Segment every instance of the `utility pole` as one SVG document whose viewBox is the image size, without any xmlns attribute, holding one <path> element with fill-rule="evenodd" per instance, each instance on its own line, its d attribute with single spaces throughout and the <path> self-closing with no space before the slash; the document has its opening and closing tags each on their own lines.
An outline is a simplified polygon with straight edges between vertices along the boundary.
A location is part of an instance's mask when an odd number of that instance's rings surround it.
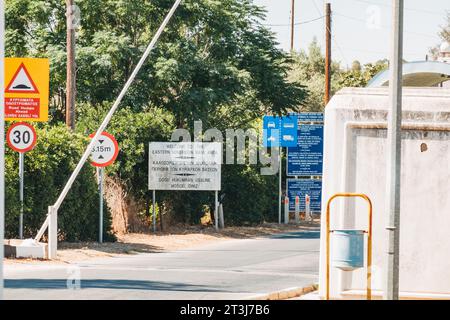
<svg viewBox="0 0 450 320">
<path fill-rule="evenodd" d="M 325 84 L 324 105 L 326 106 L 330 100 L 331 82 L 331 4 L 327 3 L 325 8 L 326 14 L 326 27 L 325 31 L 326 35 L 326 43 L 325 64 Z"/>
<path fill-rule="evenodd" d="M 73 10 L 74 6 L 74 0 L 66 0 L 66 13 L 67 35 L 67 69 L 66 92 L 66 123 L 67 127 L 73 131 L 75 128 L 75 112 L 76 90 L 76 73 L 75 50 L 75 37 L 76 27 L 74 24 L 74 14 Z"/>
<path fill-rule="evenodd" d="M 393 10 L 393 18 L 392 43 L 390 67 L 390 80 L 389 84 L 390 92 L 390 101 L 391 107 L 388 117 L 388 124 L 387 145 L 388 149 L 387 170 L 387 180 L 386 207 L 389 213 L 389 224 L 387 227 L 389 244 L 388 245 L 386 290 L 384 299 L 389 300 L 399 300 L 399 279 L 400 219 L 401 163 L 401 134 L 402 112 L 402 74 L 403 70 L 402 66 L 403 50 L 403 24 L 404 0 L 392 0 Z"/>
<path fill-rule="evenodd" d="M 294 49 L 294 42 L 295 24 L 295 0 L 292 0 L 291 13 L 291 45 L 290 47 L 292 52 Z"/>
</svg>

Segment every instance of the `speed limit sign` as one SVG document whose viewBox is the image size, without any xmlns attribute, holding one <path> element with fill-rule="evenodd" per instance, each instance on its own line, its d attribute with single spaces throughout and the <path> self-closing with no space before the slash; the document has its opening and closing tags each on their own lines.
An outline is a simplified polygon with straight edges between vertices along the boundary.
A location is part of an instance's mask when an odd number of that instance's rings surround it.
<svg viewBox="0 0 450 320">
<path fill-rule="evenodd" d="M 7 142 L 10 148 L 20 153 L 24 153 L 30 151 L 35 147 L 37 139 L 37 135 L 35 130 L 33 126 L 27 123 L 22 122 L 18 123 L 12 124 L 7 133 Z"/>
</svg>

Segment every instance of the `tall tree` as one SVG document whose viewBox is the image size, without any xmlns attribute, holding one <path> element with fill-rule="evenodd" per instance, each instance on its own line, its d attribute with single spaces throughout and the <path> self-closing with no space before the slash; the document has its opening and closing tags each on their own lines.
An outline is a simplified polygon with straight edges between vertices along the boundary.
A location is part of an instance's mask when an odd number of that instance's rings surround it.
<svg viewBox="0 0 450 320">
<path fill-rule="evenodd" d="M 155 50 L 145 65 L 123 103 L 139 111 L 149 105 L 160 106 L 172 111 L 181 127 L 195 120 L 213 121 L 219 115 L 234 113 L 242 117 L 244 121 L 253 119 L 268 111 L 280 113 L 299 108 L 306 95 L 306 90 L 297 82 L 286 81 L 289 57 L 277 48 L 273 34 L 260 23 L 266 12 L 249 0 L 186 0 L 179 9 Z M 77 78 L 78 84 L 77 101 L 94 105 L 113 100 L 130 74 L 150 39 L 155 32 L 173 2 L 166 0 L 78 0 L 77 4 L 80 9 L 82 24 L 77 36 Z M 37 56 L 49 56 L 52 65 L 51 80 L 52 104 L 51 109 L 55 119 L 62 119 L 64 114 L 63 100 L 65 89 L 62 85 L 67 75 L 65 68 L 65 9 L 64 0 L 7 0 L 8 54 L 13 55 L 18 53 Z"/>
</svg>

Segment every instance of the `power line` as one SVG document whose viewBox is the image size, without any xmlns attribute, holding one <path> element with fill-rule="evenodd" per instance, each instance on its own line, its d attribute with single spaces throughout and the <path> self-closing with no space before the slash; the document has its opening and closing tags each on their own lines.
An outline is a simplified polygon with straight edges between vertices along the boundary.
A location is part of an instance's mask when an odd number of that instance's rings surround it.
<svg viewBox="0 0 450 320">
<path fill-rule="evenodd" d="M 309 20 L 298 22 L 293 24 L 296 26 L 297 26 L 310 23 L 323 19 L 326 16 L 323 16 Z M 288 27 L 292 25 L 290 24 L 263 24 L 264 26 L 275 27 Z"/>
<path fill-rule="evenodd" d="M 367 22 L 366 20 L 355 17 L 350 16 L 334 11 L 333 11 L 335 15 L 339 16 L 352 20 L 360 22 L 366 24 Z M 406 33 L 421 36 L 429 38 L 430 37 L 438 38 L 438 36 L 429 34 L 421 33 L 405 30 L 403 31 Z M 385 29 L 390 30 L 392 29 L 388 26 L 382 25 L 380 23 L 379 27 Z"/>
<path fill-rule="evenodd" d="M 436 15 L 438 15 L 442 17 L 442 12 L 427 10 L 412 8 L 405 7 L 405 10 L 410 11 L 421 13 Z M 391 6 L 390 4 L 375 2 L 370 1 L 366 0 L 350 0 L 357 2 L 367 4 L 377 5 L 391 8 Z"/>
</svg>

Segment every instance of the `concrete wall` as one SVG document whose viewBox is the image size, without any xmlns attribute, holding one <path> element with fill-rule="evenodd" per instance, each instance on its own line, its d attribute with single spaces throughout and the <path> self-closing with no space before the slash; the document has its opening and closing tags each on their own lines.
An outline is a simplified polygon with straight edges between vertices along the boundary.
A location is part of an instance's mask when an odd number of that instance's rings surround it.
<svg viewBox="0 0 450 320">
<path fill-rule="evenodd" d="M 405 297 L 438 297 L 450 298 L 450 90 L 438 88 L 405 88 L 403 111 L 405 129 L 402 136 L 402 172 L 400 256 L 401 262 L 400 292 Z M 320 283 L 320 296 L 325 297 L 325 210 L 328 199 L 335 193 L 346 192 L 366 193 L 372 200 L 374 209 L 373 226 L 373 272 L 372 285 L 375 294 L 381 295 L 384 288 L 385 267 L 387 244 L 387 233 L 385 229 L 388 219 L 385 208 L 386 198 L 386 127 L 388 103 L 388 88 L 354 89 L 346 88 L 337 93 L 327 107 L 325 118 L 325 139 L 321 242 Z M 367 229 L 367 204 L 362 200 L 337 200 L 332 207 L 331 228 Z M 331 267 L 331 297 L 336 298 L 346 298 L 342 293 L 352 294 L 354 298 L 366 288 L 366 268 L 352 272 L 344 272 Z"/>
</svg>

